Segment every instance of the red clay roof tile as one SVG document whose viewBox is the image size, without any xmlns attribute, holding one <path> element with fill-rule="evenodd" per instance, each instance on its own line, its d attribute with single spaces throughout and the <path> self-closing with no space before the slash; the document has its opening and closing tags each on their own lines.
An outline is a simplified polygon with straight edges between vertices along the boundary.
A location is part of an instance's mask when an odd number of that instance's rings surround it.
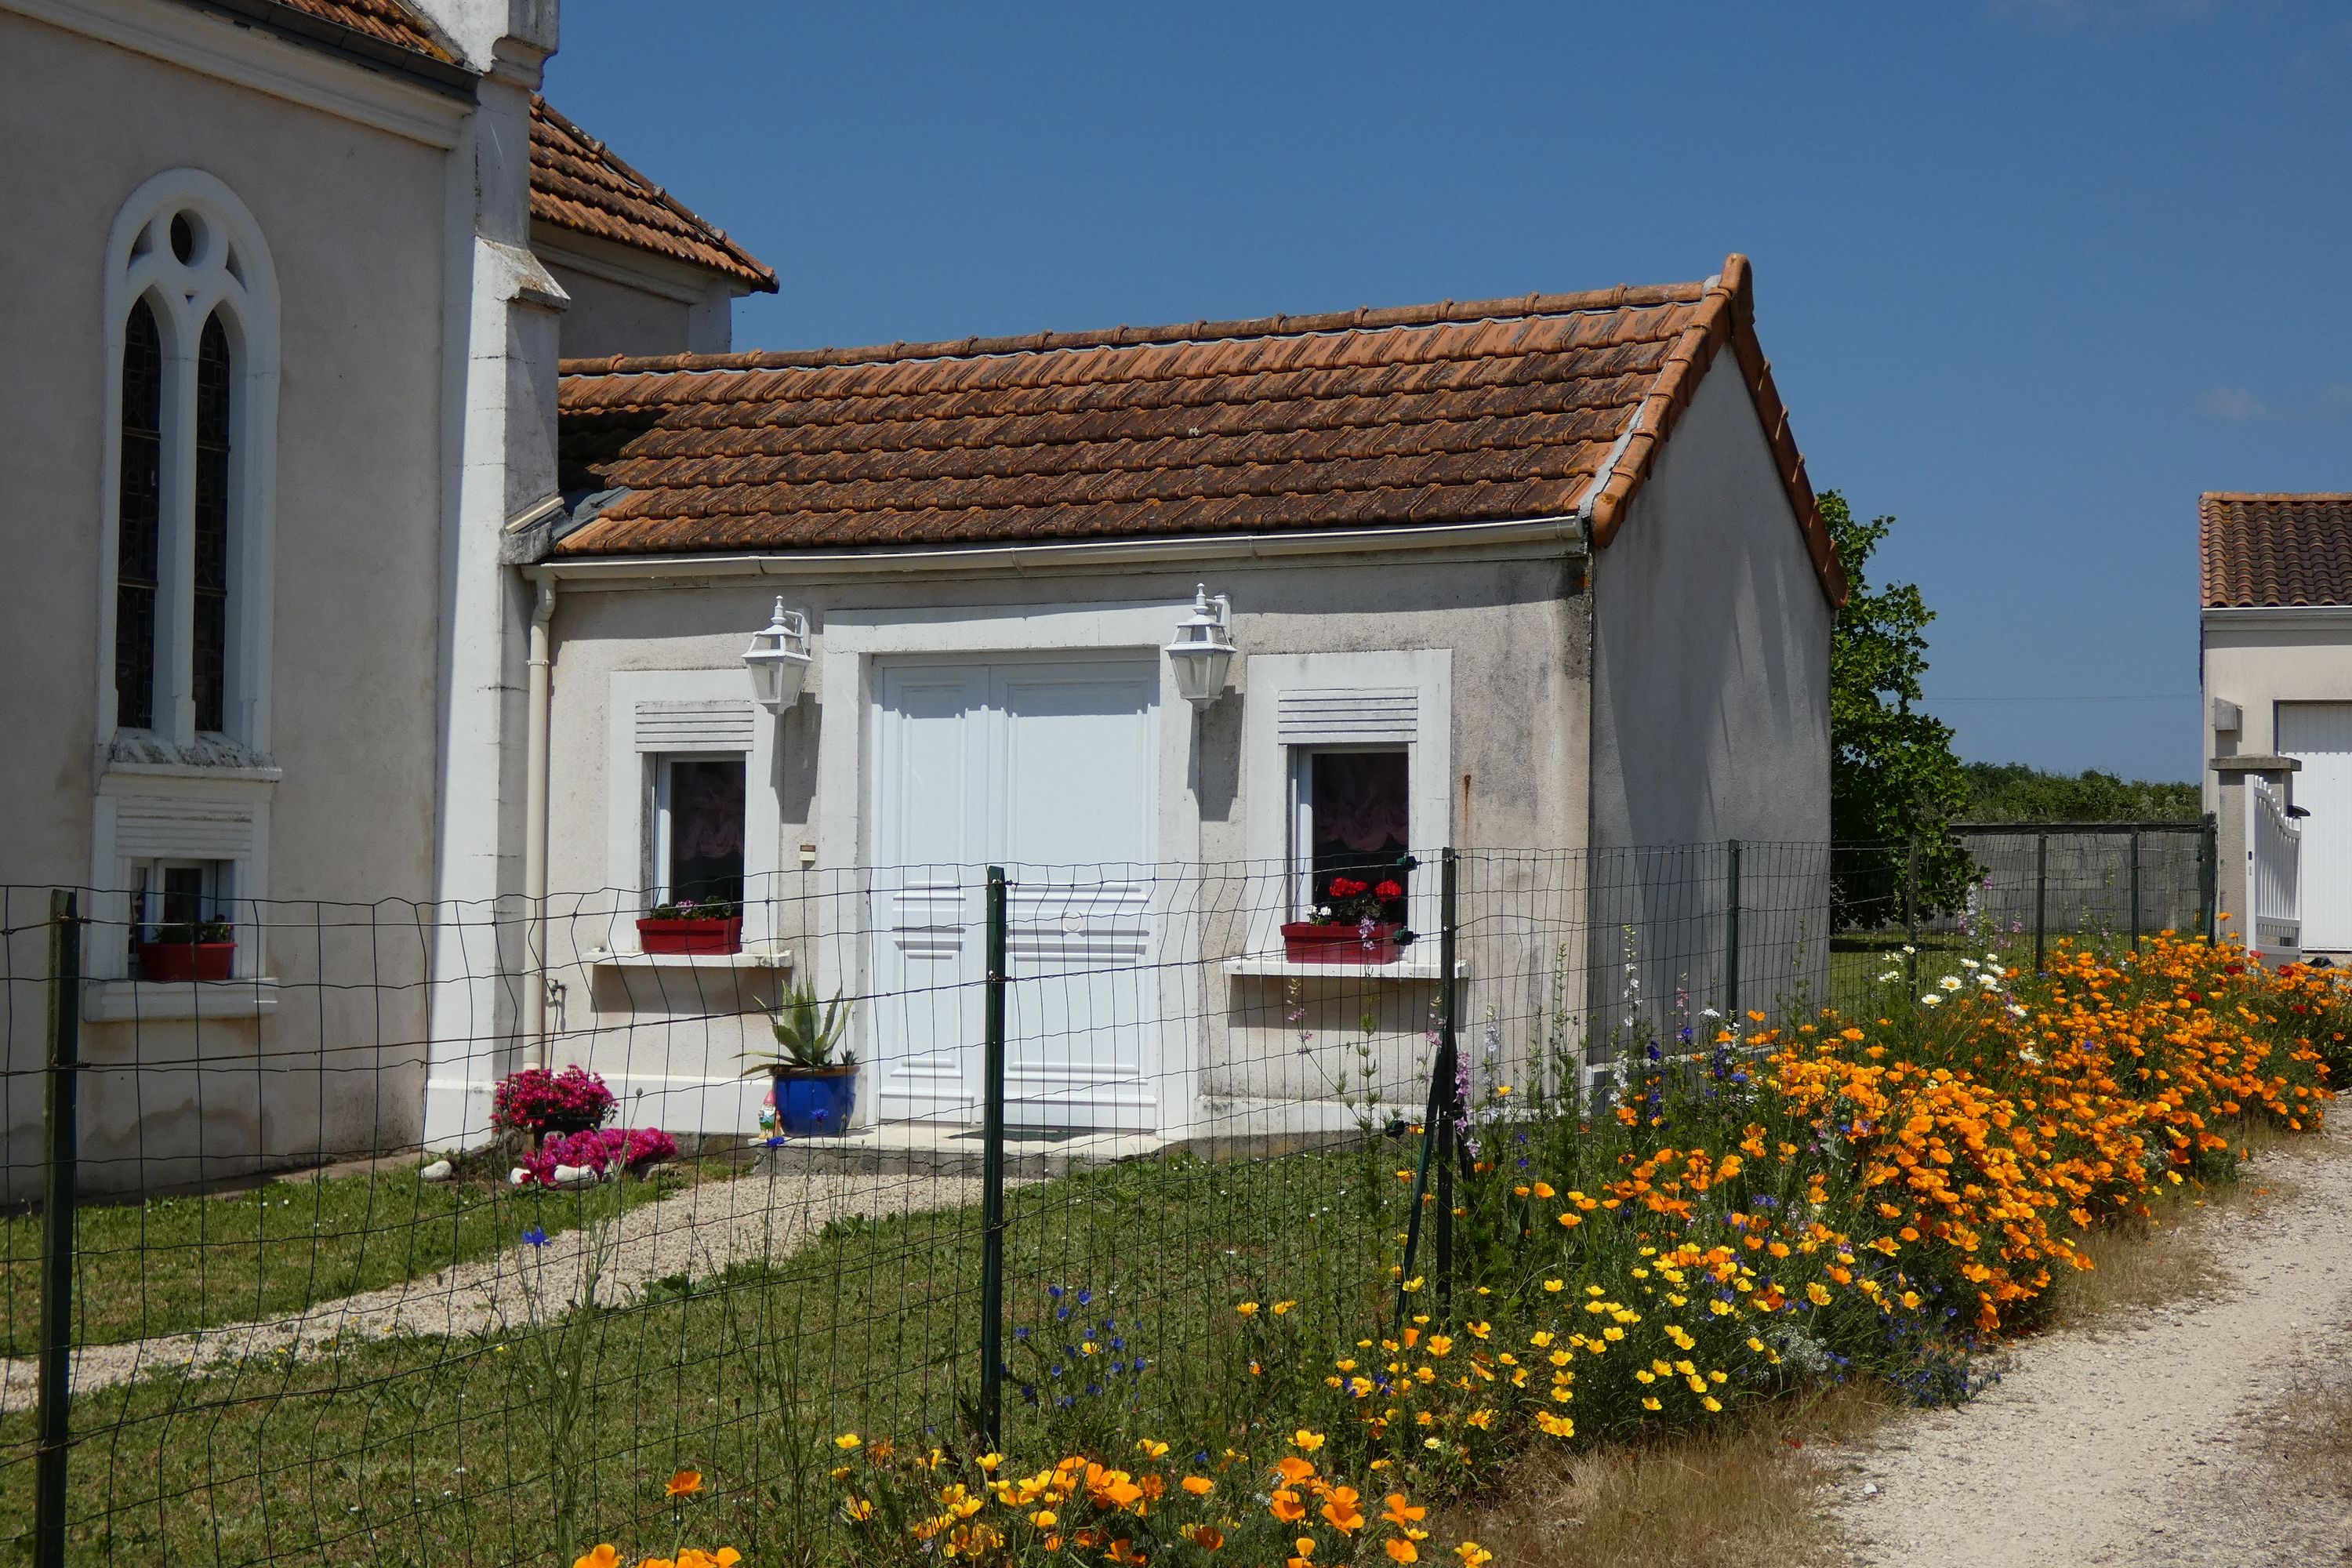
<svg viewBox="0 0 2352 1568">
<path fill-rule="evenodd" d="M 1842 603 L 1846 586 L 1754 332 L 1749 267 L 1737 255 L 1708 282 L 1299 317 L 857 349 L 564 362 L 561 402 L 566 485 L 626 491 L 558 547 L 564 556 L 760 551 L 1422 525 L 1564 516 L 1588 506 L 1595 546 L 1606 546 L 1716 353 L 1733 347 L 1826 596 Z"/>
<path fill-rule="evenodd" d="M 443 63 L 457 63 L 456 55 L 428 24 L 397 0 L 273 0 L 276 4 Z"/>
<path fill-rule="evenodd" d="M 2210 492 L 2199 501 L 2201 601 L 2206 607 L 2276 606 L 2352 604 L 2352 493 L 2273 493 Z"/>
<path fill-rule="evenodd" d="M 540 98 L 533 96 L 531 127 L 530 211 L 533 219 L 718 272 L 747 284 L 753 291 L 776 292 L 778 284 L 775 272 L 647 179 Z"/>
</svg>

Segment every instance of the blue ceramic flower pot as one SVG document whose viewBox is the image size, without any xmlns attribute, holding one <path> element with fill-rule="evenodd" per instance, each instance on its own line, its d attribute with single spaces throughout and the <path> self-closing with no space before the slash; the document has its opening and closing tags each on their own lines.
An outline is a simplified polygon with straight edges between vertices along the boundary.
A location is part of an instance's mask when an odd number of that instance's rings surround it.
<svg viewBox="0 0 2352 1568">
<path fill-rule="evenodd" d="M 774 1075 L 775 1102 L 779 1130 L 788 1135 L 795 1137 L 843 1135 L 851 1130 L 856 1100 L 856 1071 L 855 1065 L 837 1068 L 782 1069 Z"/>
</svg>

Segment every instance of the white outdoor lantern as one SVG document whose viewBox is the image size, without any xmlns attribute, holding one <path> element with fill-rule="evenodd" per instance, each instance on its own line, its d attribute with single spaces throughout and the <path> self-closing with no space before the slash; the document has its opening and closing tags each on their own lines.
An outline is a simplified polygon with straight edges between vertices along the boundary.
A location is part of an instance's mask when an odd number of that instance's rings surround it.
<svg viewBox="0 0 2352 1568">
<path fill-rule="evenodd" d="M 811 659 L 806 616 L 801 612 L 786 610 L 781 596 L 775 602 L 770 626 L 756 634 L 742 657 L 751 675 L 755 700 L 769 710 L 779 715 L 797 702 L 804 684 Z"/>
<path fill-rule="evenodd" d="M 1204 584 L 1198 584 L 1192 614 L 1178 626 L 1174 640 L 1163 649 L 1173 666 L 1179 691 L 1190 702 L 1202 706 L 1215 701 L 1222 694 L 1234 653 L 1230 626 L 1231 605 L 1227 595 L 1208 595 Z"/>
</svg>

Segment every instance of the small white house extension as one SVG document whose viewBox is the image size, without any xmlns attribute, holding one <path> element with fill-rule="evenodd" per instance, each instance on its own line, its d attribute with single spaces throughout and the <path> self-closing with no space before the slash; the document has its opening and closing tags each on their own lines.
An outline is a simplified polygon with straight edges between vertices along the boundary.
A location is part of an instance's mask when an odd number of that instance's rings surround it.
<svg viewBox="0 0 2352 1568">
<path fill-rule="evenodd" d="M 2300 814 L 2300 949 L 2340 958 L 2352 953 L 2352 494 L 2210 493 L 2200 497 L 2202 678 L 2207 756 L 2206 805 L 2217 813 L 2224 906 L 2239 914 L 2240 935 L 2255 935 L 2250 917 L 2258 893 L 2230 868 L 2246 868 L 2260 844 L 2249 841 L 2248 825 L 2264 821 L 2264 796 Z"/>
<path fill-rule="evenodd" d="M 1010 1077 L 1016 1120 L 1178 1135 L 1252 1100 L 1298 1099 L 1298 1087 L 1258 1083 L 1288 1006 L 1358 1015 L 1369 984 L 1382 1036 L 1420 1038 L 1436 973 L 1429 948 L 1335 988 L 1317 966 L 1287 964 L 1274 926 L 1327 894 L 1334 867 L 1444 847 L 1549 850 L 1829 837 L 1828 632 L 1844 585 L 1756 336 L 1748 262 L 1697 283 L 1351 313 L 857 350 L 566 361 L 561 398 L 565 512 L 521 548 L 547 630 L 542 746 L 549 969 L 562 976 L 534 1047 L 551 1060 L 585 1060 L 673 1131 L 749 1131 L 758 1093 L 736 1079 L 781 973 L 860 995 L 861 1119 L 970 1118 L 978 1094 L 977 973 L 982 866 L 1013 864 L 1014 960 L 1068 974 L 1014 1025 Z M 639 952 L 635 916 L 695 890 L 745 900 L 742 954 L 694 966 Z M 744 647 L 779 607 L 807 623 L 806 690 L 774 714 L 753 700 Z M 1222 688 L 1188 701 L 1171 641 L 1213 621 L 1234 649 Z M 1425 862 L 1397 905 L 1407 925 L 1435 930 L 1436 876 Z"/>
</svg>

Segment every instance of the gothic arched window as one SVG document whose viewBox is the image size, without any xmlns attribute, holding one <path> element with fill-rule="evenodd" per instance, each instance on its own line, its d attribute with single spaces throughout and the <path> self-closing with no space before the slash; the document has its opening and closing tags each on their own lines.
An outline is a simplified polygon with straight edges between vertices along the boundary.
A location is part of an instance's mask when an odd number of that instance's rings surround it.
<svg viewBox="0 0 2352 1568">
<path fill-rule="evenodd" d="M 253 753 L 268 752 L 268 578 L 273 503 L 277 304 L 272 265 L 249 212 L 215 176 L 179 169 L 150 179 L 119 214 L 110 248 L 109 308 L 121 347 L 111 417 L 114 471 L 107 490 L 113 514 L 104 535 L 110 583 L 102 647 L 110 662 L 111 729 L 146 731 L 138 745 L 219 759 L 221 740 Z"/>
</svg>

